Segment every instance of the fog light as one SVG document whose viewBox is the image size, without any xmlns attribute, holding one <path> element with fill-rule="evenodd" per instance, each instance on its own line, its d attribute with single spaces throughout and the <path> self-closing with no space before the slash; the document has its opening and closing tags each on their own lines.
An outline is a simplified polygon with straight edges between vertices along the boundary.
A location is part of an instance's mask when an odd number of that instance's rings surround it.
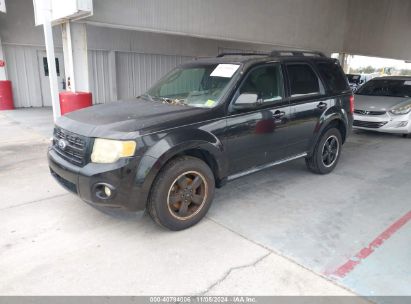
<svg viewBox="0 0 411 304">
<path fill-rule="evenodd" d="M 103 183 L 98 183 L 94 185 L 92 191 L 98 199 L 105 200 L 112 199 L 115 197 L 116 193 L 116 188 L 113 186 L 109 184 Z"/>
<path fill-rule="evenodd" d="M 405 127 L 408 125 L 408 121 L 402 121 L 395 123 L 394 127 L 396 128 L 400 128 Z"/>
<path fill-rule="evenodd" d="M 105 186 L 104 187 L 104 192 L 107 197 L 110 197 L 112 193 L 111 189 L 109 187 Z"/>
</svg>

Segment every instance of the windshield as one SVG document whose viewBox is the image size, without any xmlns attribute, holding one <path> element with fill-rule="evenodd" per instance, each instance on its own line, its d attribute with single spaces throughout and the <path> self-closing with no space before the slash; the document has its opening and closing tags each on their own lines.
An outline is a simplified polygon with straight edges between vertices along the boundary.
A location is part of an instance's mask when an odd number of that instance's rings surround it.
<svg viewBox="0 0 411 304">
<path fill-rule="evenodd" d="M 141 97 L 151 100 L 174 104 L 182 104 L 190 106 L 210 108 L 216 106 L 229 87 L 228 85 L 240 66 L 236 64 L 201 64 L 201 65 L 182 67 L 177 68 L 172 71 L 163 78 Z"/>
<path fill-rule="evenodd" d="M 380 96 L 401 97 L 411 97 L 411 80 L 406 81 L 404 80 L 393 80 L 381 79 L 379 80 L 372 80 L 368 82 L 355 93 L 359 95 Z"/>
</svg>

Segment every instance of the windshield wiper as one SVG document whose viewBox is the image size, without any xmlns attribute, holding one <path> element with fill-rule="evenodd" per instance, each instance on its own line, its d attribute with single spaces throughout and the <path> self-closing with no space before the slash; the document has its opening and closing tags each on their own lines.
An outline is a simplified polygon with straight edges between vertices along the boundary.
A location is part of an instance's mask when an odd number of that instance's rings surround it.
<svg viewBox="0 0 411 304">
<path fill-rule="evenodd" d="M 175 105 L 187 105 L 187 104 L 184 99 L 179 99 L 175 98 L 175 99 L 167 97 L 156 97 L 159 99 L 164 103 Z"/>
<path fill-rule="evenodd" d="M 183 105 L 187 105 L 185 101 L 185 99 L 181 99 L 165 97 L 152 96 L 147 93 L 145 93 L 141 95 L 136 98 L 142 98 L 150 101 L 154 101 L 158 100 L 164 103 L 170 104 Z"/>
</svg>

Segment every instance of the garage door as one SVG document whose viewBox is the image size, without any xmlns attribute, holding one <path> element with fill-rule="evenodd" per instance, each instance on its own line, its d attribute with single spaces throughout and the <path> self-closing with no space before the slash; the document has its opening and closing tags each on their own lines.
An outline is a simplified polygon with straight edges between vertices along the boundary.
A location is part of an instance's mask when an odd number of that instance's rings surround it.
<svg viewBox="0 0 411 304">
<path fill-rule="evenodd" d="M 194 59 L 194 57 L 188 56 L 167 55 L 147 54 L 120 52 L 118 52 L 116 56 L 117 74 L 117 82 L 118 98 L 123 99 L 137 96 L 143 93 L 149 88 L 166 73 L 178 65 L 184 62 L 189 61 Z"/>
<path fill-rule="evenodd" d="M 38 49 L 34 47 L 9 45 L 4 45 L 6 67 L 8 76 L 12 83 L 15 107 L 41 107 L 43 104 L 41 87 L 40 82 L 38 59 L 37 53 Z"/>
</svg>

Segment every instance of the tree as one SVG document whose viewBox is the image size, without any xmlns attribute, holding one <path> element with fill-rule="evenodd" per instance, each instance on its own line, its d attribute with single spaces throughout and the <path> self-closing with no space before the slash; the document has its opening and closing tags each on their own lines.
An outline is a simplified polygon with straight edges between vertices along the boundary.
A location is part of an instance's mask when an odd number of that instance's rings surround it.
<svg viewBox="0 0 411 304">
<path fill-rule="evenodd" d="M 363 73 L 368 74 L 376 72 L 376 69 L 375 68 L 371 66 L 366 66 L 368 67 L 360 68 L 360 72 Z"/>
<path fill-rule="evenodd" d="M 403 69 L 399 71 L 399 75 L 402 76 L 411 76 L 411 69 Z"/>
</svg>

